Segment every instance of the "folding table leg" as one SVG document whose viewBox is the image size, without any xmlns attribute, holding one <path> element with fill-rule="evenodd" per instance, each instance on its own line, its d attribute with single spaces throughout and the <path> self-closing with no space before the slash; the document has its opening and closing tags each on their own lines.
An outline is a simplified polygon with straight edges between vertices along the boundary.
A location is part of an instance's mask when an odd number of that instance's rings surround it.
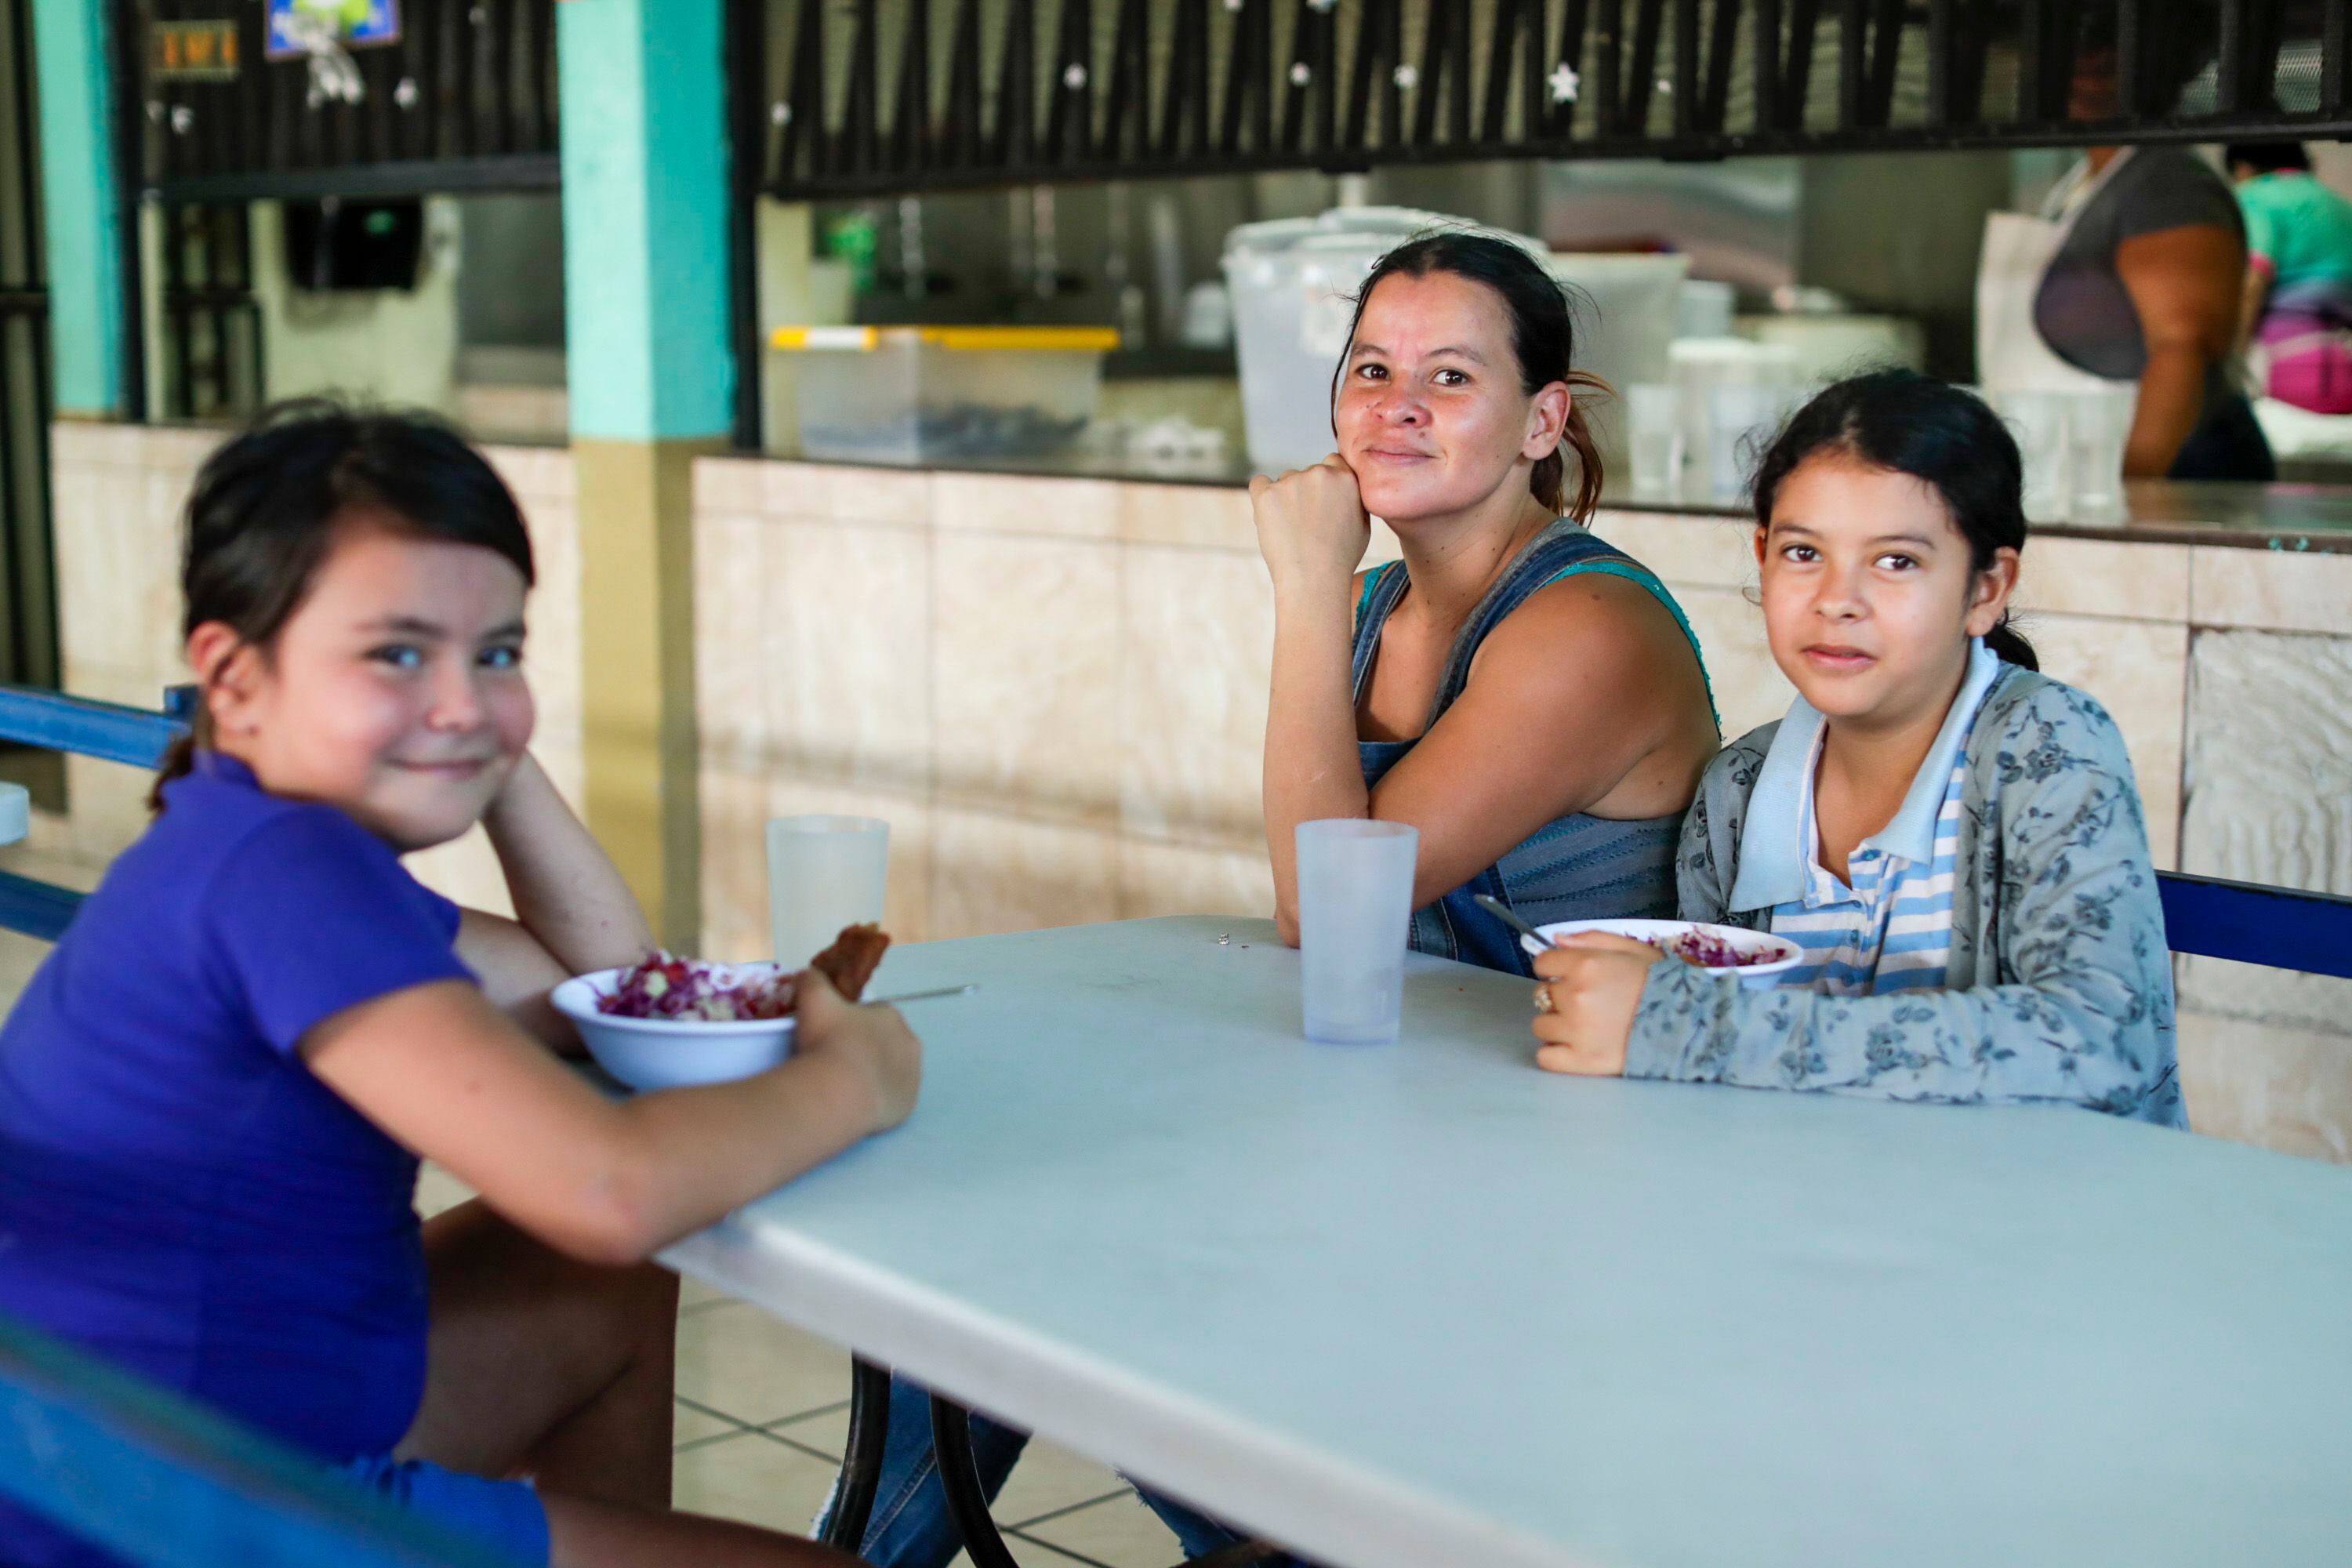
<svg viewBox="0 0 2352 1568">
<path fill-rule="evenodd" d="M 947 1503 L 974 1568 L 1020 1568 L 997 1531 L 979 1475 L 966 1408 L 934 1394 L 930 1405 L 935 1449 Z"/>
<path fill-rule="evenodd" d="M 998 1531 L 980 1480 L 966 1408 L 935 1394 L 931 1399 L 931 1417 L 936 1455 L 949 1508 L 974 1568 L 1019 1568 Z M 1178 1568 L 1244 1568 L 1277 1554 L 1281 1549 L 1267 1542 L 1248 1542 L 1222 1549 Z"/>
<path fill-rule="evenodd" d="M 888 1369 L 858 1357 L 853 1361 L 853 1389 L 847 1439 L 842 1468 L 837 1480 L 835 1500 L 822 1538 L 823 1543 L 855 1553 L 860 1552 L 881 1478 L 888 1429 L 891 1375 Z"/>
</svg>

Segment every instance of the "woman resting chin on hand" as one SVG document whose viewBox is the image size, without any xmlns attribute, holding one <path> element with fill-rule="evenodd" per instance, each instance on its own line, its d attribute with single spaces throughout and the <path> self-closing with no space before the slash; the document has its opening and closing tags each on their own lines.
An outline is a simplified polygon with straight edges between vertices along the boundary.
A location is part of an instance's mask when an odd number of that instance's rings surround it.
<svg viewBox="0 0 2352 1568">
<path fill-rule="evenodd" d="M 1264 775 L 1265 817 L 1283 937 L 1297 941 L 1295 830 L 1305 820 L 1353 817 L 1411 823 L 1419 831 L 1412 946 L 1516 973 L 1531 973 L 1513 933 L 1473 901 L 1486 893 L 1532 922 L 1672 913 L 1675 835 L 1698 776 L 1720 742 L 1696 645 L 1672 596 L 1650 572 L 1584 527 L 1601 494 L 1601 463 L 1578 405 L 1569 305 L 1557 281 L 1521 247 L 1492 236 L 1445 232 L 1389 252 L 1366 283 L 1334 390 L 1335 455 L 1314 466 L 1251 486 L 1258 540 L 1274 584 L 1276 624 Z M 1400 538 L 1403 559 L 1360 574 L 1370 514 L 1381 517 Z M 1579 470 L 1572 501 L 1565 488 L 1570 450 Z"/>
</svg>

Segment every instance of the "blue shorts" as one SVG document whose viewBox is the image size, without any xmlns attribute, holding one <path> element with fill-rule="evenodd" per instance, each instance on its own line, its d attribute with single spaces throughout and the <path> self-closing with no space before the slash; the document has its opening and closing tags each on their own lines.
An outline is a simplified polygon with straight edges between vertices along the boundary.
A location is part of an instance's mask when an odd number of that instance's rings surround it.
<svg viewBox="0 0 2352 1568">
<path fill-rule="evenodd" d="M 481 1541 L 521 1568 L 546 1568 L 551 1560 L 550 1532 L 545 1510 L 530 1482 L 520 1480 L 495 1480 L 448 1470 L 425 1460 L 397 1461 L 386 1455 L 352 1459 L 342 1472 L 403 1510 Z"/>
</svg>

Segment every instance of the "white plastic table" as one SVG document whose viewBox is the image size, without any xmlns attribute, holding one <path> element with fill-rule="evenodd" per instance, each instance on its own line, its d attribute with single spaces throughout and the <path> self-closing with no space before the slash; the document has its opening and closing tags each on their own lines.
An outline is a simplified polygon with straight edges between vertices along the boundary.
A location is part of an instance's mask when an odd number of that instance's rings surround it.
<svg viewBox="0 0 2352 1568">
<path fill-rule="evenodd" d="M 1552 1077 L 1532 1068 L 1526 984 L 1438 960 L 1410 959 L 1402 1043 L 1385 1048 L 1318 1047 L 1298 1034 L 1298 962 L 1263 922 L 1183 918 L 911 946 L 889 956 L 877 991 L 980 980 L 981 993 L 908 1010 L 928 1045 L 923 1101 L 911 1121 L 673 1250 L 675 1266 L 982 1409 L 1035 1429 L 1324 1562 L 1357 1568 L 1749 1565 L 2329 1564 L 2352 1562 L 2352 1172 L 2068 1109 L 1920 1108 L 1826 1096 Z"/>
</svg>

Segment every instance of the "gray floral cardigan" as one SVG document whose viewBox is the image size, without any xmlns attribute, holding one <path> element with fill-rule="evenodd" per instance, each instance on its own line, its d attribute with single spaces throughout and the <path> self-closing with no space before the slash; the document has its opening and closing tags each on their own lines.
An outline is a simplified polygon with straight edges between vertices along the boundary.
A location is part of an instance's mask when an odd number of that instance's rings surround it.
<svg viewBox="0 0 2352 1568">
<path fill-rule="evenodd" d="M 2019 667 L 2004 666 L 1978 713 L 1966 751 L 1968 769 L 1958 837 L 1948 989 L 1840 998 L 1804 989 L 1759 989 L 1671 962 L 1653 966 L 1629 1040 L 1626 1076 L 1850 1093 L 1912 1101 L 2067 1103 L 2170 1126 L 2187 1126 L 2177 1071 L 2170 962 L 2145 826 L 2125 747 L 2111 717 L 2088 695 Z M 1682 917 L 1764 930 L 1769 910 L 1728 910 L 1748 799 L 1778 724 L 1762 726 L 1727 748 L 1708 768 L 1683 829 L 1676 869 Z"/>
</svg>

